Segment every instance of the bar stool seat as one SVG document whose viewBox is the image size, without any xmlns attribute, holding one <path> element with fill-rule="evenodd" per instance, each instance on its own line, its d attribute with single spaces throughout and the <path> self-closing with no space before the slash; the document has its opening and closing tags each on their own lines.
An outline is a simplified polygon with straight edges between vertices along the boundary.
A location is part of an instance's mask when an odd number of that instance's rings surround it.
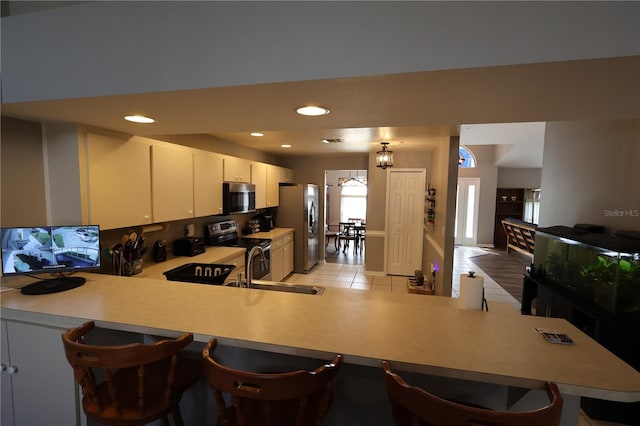
<svg viewBox="0 0 640 426">
<path fill-rule="evenodd" d="M 333 383 L 342 363 L 342 356 L 336 355 L 332 362 L 321 366 L 313 371 L 302 370 L 280 373 L 258 373 L 239 370 L 223 366 L 212 357 L 217 344 L 217 339 L 211 339 L 202 352 L 204 363 L 204 374 L 214 395 L 218 411 L 218 426 L 233 426 L 237 425 L 248 426 L 320 426 L 331 405 L 333 396 Z M 231 404 L 227 406 L 225 395 L 230 395 Z"/>
<path fill-rule="evenodd" d="M 103 424 L 112 425 L 143 425 L 158 419 L 162 419 L 162 425 L 169 425 L 168 416 L 170 412 L 175 426 L 182 426 L 183 422 L 179 407 L 179 403 L 183 393 L 202 376 L 202 363 L 197 360 L 180 356 L 180 351 L 193 340 L 193 334 L 184 334 L 176 339 L 161 340 L 152 344 L 143 344 L 137 343 L 108 346 L 85 344 L 85 337 L 94 327 L 94 322 L 90 321 L 79 327 L 66 331 L 62 336 L 66 357 L 74 371 L 75 379 L 82 388 L 83 397 L 82 402 L 84 413 L 91 419 Z"/>
</svg>

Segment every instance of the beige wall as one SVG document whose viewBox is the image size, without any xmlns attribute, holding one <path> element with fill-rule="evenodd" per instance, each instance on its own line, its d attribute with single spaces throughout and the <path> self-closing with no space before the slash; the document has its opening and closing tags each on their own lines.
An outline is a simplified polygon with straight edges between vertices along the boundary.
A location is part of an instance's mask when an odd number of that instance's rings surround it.
<svg viewBox="0 0 640 426">
<path fill-rule="evenodd" d="M 503 188 L 540 188 L 541 182 L 542 168 L 498 168 L 498 177 L 497 186 Z"/>
<path fill-rule="evenodd" d="M 386 228 L 386 203 L 387 171 L 376 167 L 375 158 L 375 152 L 370 152 L 369 157 L 369 172 L 368 177 L 369 187 L 367 205 L 367 243 L 365 253 L 365 262 L 367 271 L 383 273 L 386 269 L 384 262 L 384 256 Z M 428 151 L 413 151 L 409 152 L 394 150 L 392 145 L 388 148 L 394 151 L 394 168 L 424 168 L 429 176 L 432 165 L 432 153 Z"/>
<path fill-rule="evenodd" d="M 458 155 L 459 137 L 452 137 L 441 142 L 437 149 L 432 152 L 431 170 L 429 174 L 429 186 L 436 189 L 435 230 L 425 232 L 425 238 L 423 246 L 423 272 L 427 274 L 431 273 L 431 265 L 438 269 L 435 278 L 436 294 L 450 297 L 453 272 L 454 236 L 456 186 L 458 171 Z"/>
<path fill-rule="evenodd" d="M 618 230 L 640 230 L 640 190 L 637 185 L 640 180 L 640 120 L 620 120 L 614 121 L 580 122 L 551 122 L 546 125 L 544 155 L 541 185 L 541 193 L 540 226 L 550 226 L 559 225 L 572 226 L 578 222 L 604 225 L 609 233 Z"/>
<path fill-rule="evenodd" d="M 7 227 L 14 226 L 24 226 L 47 225 L 43 160 L 41 125 L 37 123 L 3 117 L 1 123 L 1 140 L 0 147 L 1 169 L 1 211 L 0 224 Z"/>
</svg>

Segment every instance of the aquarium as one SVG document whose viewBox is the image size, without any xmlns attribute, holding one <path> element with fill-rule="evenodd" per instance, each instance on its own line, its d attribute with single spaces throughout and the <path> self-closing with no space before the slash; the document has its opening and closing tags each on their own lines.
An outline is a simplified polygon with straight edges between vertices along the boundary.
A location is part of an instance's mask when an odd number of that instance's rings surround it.
<svg viewBox="0 0 640 426">
<path fill-rule="evenodd" d="M 537 279 L 559 286 L 588 302 L 592 302 L 614 314 L 622 312 L 640 312 L 640 239 L 606 235 L 601 233 L 590 233 L 580 229 L 558 226 L 547 228 L 538 228 L 536 232 L 533 265 L 532 271 Z"/>
</svg>

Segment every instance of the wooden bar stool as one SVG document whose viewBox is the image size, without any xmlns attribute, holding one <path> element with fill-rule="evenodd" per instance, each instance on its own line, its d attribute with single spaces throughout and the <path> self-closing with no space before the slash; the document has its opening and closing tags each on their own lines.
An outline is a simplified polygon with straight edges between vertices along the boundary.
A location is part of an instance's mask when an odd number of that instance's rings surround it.
<svg viewBox="0 0 640 426">
<path fill-rule="evenodd" d="M 88 417 L 100 423 L 111 425 L 143 425 L 160 418 L 163 426 L 169 424 L 168 413 L 172 414 L 174 425 L 182 426 L 183 422 L 179 407 L 179 402 L 183 393 L 202 376 L 202 364 L 197 360 L 181 357 L 179 352 L 193 340 L 193 334 L 184 334 L 176 339 L 161 340 L 152 344 L 135 343 L 115 346 L 102 346 L 85 344 L 84 337 L 95 327 L 92 321 L 63 333 L 62 338 L 66 356 L 74 371 L 75 379 L 82 388 L 83 397 L 82 401 L 83 409 Z M 105 376 L 103 380 L 96 380 L 101 376 Z"/>
<path fill-rule="evenodd" d="M 446 426 L 466 426 L 470 425 L 479 426 L 559 426 L 562 412 L 563 400 L 556 385 L 552 383 L 547 383 L 546 390 L 551 404 L 536 410 L 527 412 L 516 412 L 496 411 L 452 402 L 438 397 L 422 389 L 410 386 L 396 374 L 392 373 L 387 361 L 383 361 L 382 365 L 384 374 L 384 378 L 393 412 L 395 426 L 413 425 Z"/>
<path fill-rule="evenodd" d="M 341 355 L 336 355 L 332 362 L 324 365 L 313 371 L 300 370 L 282 373 L 257 373 L 228 368 L 218 363 L 212 356 L 218 342 L 212 338 L 202 352 L 204 363 L 204 374 L 214 395 L 218 411 L 218 426 L 320 426 L 331 405 L 333 396 L 333 382 L 341 366 L 342 360 Z M 227 406 L 223 395 L 230 395 L 231 404 Z"/>
</svg>

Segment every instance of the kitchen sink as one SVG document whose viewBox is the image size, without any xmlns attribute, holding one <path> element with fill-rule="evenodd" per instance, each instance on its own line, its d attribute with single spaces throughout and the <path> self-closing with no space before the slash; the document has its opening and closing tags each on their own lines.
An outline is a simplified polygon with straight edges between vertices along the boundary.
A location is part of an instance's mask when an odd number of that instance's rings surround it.
<svg viewBox="0 0 640 426">
<path fill-rule="evenodd" d="M 298 284 L 293 284 L 282 282 L 263 281 L 259 280 L 252 280 L 251 289 L 286 292 L 293 293 L 315 295 L 321 295 L 325 291 L 325 287 L 304 285 Z M 228 283 L 225 285 L 233 285 L 233 283 Z"/>
</svg>

